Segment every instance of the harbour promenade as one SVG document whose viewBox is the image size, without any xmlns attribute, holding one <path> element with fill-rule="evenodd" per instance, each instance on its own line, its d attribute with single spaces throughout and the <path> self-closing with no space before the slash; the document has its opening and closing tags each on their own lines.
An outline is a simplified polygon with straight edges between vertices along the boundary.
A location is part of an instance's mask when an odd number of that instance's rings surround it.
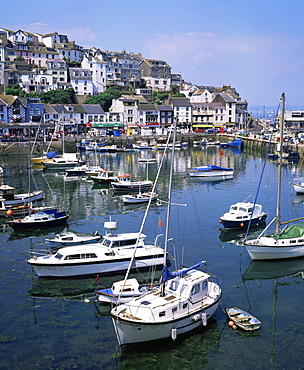
<svg viewBox="0 0 304 370">
<path fill-rule="evenodd" d="M 269 138 L 263 138 L 257 133 L 246 134 L 246 136 L 234 134 L 215 134 L 193 133 L 177 135 L 177 140 L 188 143 L 190 148 L 194 142 L 200 141 L 204 138 L 209 139 L 212 141 L 229 142 L 237 138 L 244 140 L 244 147 L 260 151 L 267 150 L 269 143 Z M 62 142 L 60 139 L 52 142 L 50 146 L 48 141 L 37 141 L 34 146 L 29 150 L 28 141 L 25 137 L 22 141 L 18 140 L 14 141 L 4 141 L 0 142 L 0 156 L 15 155 L 28 155 L 30 152 L 34 155 L 38 155 L 45 151 L 49 147 L 50 151 L 55 150 L 61 153 L 62 151 Z M 107 140 L 107 145 L 116 145 L 120 147 L 124 147 L 129 143 L 135 143 L 142 140 L 151 143 L 163 137 L 159 135 L 142 136 L 138 135 L 128 136 L 124 134 L 120 136 L 103 137 L 99 136 L 94 137 L 90 137 L 90 139 L 97 142 Z M 80 143 L 85 136 L 65 136 L 65 152 L 77 152 L 77 143 Z M 297 146 L 288 142 L 290 149 L 296 149 L 296 146 L 301 156 L 304 154 L 304 144 L 301 143 Z M 274 138 L 271 143 L 275 144 L 279 141 Z"/>
</svg>

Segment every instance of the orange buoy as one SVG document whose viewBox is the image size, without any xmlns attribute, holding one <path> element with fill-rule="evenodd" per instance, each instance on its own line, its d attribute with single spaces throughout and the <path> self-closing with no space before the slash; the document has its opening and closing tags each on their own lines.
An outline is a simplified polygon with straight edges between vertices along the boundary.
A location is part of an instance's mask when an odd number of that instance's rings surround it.
<svg viewBox="0 0 304 370">
<path fill-rule="evenodd" d="M 10 216 L 14 213 L 13 212 L 12 210 L 7 210 L 6 214 Z"/>
<path fill-rule="evenodd" d="M 234 322 L 233 321 L 229 321 L 228 325 L 231 327 L 235 326 L 234 325 Z"/>
<path fill-rule="evenodd" d="M 239 225 L 242 227 L 245 225 L 242 223 Z"/>
</svg>

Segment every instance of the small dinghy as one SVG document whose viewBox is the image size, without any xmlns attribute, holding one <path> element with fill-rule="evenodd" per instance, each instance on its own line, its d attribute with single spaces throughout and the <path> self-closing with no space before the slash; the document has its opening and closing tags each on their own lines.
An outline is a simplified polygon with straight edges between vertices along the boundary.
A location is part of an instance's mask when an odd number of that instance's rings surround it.
<svg viewBox="0 0 304 370">
<path fill-rule="evenodd" d="M 260 328 L 261 322 L 255 317 L 249 313 L 241 309 L 236 307 L 231 307 L 233 308 L 228 308 L 227 307 L 226 312 L 230 320 L 238 327 L 244 330 L 249 331 L 256 330 Z"/>
<path fill-rule="evenodd" d="M 97 231 L 95 231 L 91 234 L 75 234 L 74 232 L 68 231 L 65 229 L 62 233 L 56 234 L 54 238 L 51 238 L 45 239 L 46 242 L 51 244 L 54 246 L 61 246 L 68 245 L 66 246 L 74 245 L 92 243 L 97 242 L 101 239 L 102 235 L 99 235 Z"/>
<path fill-rule="evenodd" d="M 101 303 L 117 303 L 119 298 L 120 303 L 124 303 L 128 302 L 134 298 L 138 297 L 154 289 L 159 286 L 159 284 L 155 285 L 153 284 L 143 285 L 139 285 L 138 281 L 134 278 L 126 279 L 126 281 L 121 280 L 113 283 L 112 287 L 110 288 L 101 289 L 96 291 L 98 299 Z"/>
</svg>

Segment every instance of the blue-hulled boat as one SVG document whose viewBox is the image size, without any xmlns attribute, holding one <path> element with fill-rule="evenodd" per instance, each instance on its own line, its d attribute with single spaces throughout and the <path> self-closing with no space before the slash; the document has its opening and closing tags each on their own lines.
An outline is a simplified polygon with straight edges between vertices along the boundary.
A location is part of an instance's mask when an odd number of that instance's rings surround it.
<svg viewBox="0 0 304 370">
<path fill-rule="evenodd" d="M 243 148 L 244 144 L 243 140 L 239 139 L 234 139 L 233 141 L 229 142 L 228 143 L 228 147 L 239 148 Z"/>
<path fill-rule="evenodd" d="M 262 210 L 262 206 L 260 204 L 256 204 L 246 201 L 238 202 L 230 206 L 229 212 L 224 213 L 220 218 L 219 222 L 222 224 L 225 229 L 246 229 L 250 222 L 250 226 L 255 226 L 265 224 L 265 222 L 267 217 L 267 213 Z"/>
<path fill-rule="evenodd" d="M 205 165 L 196 167 L 193 167 L 187 171 L 190 177 L 200 177 L 207 178 L 211 177 L 213 178 L 215 177 L 221 179 L 232 179 L 233 177 L 234 172 L 233 168 L 228 168 L 214 165 L 206 164 Z"/>
</svg>

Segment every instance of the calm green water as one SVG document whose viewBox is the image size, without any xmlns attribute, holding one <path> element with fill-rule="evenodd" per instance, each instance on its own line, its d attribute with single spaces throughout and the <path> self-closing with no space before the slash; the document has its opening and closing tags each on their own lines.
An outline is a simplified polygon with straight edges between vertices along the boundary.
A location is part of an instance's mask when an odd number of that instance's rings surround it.
<svg viewBox="0 0 304 370">
<path fill-rule="evenodd" d="M 221 278 L 223 292 L 222 305 L 207 326 L 183 337 L 179 337 L 175 343 L 170 340 L 123 353 L 119 349 L 109 313 L 110 309 L 95 302 L 95 289 L 109 285 L 124 276 L 101 277 L 96 284 L 93 277 L 77 279 L 37 279 L 26 262 L 31 250 L 44 252 L 47 248 L 43 239 L 53 236 L 59 229 L 17 235 L 6 224 L 1 224 L 0 243 L 1 309 L 0 328 L 0 369 L 233 369 L 304 369 L 304 363 L 303 312 L 302 314 L 304 260 L 264 263 L 251 261 L 245 249 L 230 240 L 236 238 L 235 234 L 224 234 L 219 231 L 218 217 L 233 203 L 255 195 L 263 165 L 263 157 L 249 152 L 235 153 L 229 150 L 209 147 L 178 150 L 175 170 L 177 175 L 173 193 L 173 201 L 187 206 L 173 206 L 170 251 L 188 266 L 202 260 L 207 260 L 206 270 Z M 80 232 L 103 231 L 103 221 L 118 220 L 118 232 L 138 231 L 144 212 L 144 207 L 129 208 L 122 205 L 120 196 L 106 189 L 101 193 L 99 188 L 82 179 L 71 179 L 64 181 L 63 173 L 47 172 L 35 167 L 32 171 L 31 187 L 44 190 L 47 205 L 65 204 L 70 211 L 69 229 Z M 117 172 L 131 173 L 134 178 L 142 179 L 146 178 L 146 166 L 137 162 L 139 156 L 154 155 L 160 160 L 162 153 L 135 152 L 135 153 L 87 155 L 87 159 L 92 165 L 96 162 Z M 292 187 L 292 179 L 299 165 L 285 164 L 283 172 L 283 196 L 282 207 L 283 221 L 304 216 L 304 208 L 301 197 L 295 197 Z M 204 182 L 188 178 L 186 171 L 188 167 L 206 163 L 218 164 L 235 167 L 235 179 L 221 182 Z M 229 328 L 223 307 L 237 306 L 249 311 L 263 321 L 260 330 L 249 334 Z M 5 168 L 4 183 L 15 186 L 19 193 L 27 190 L 28 178 L 26 158 L 9 158 L 3 157 L 1 165 Z M 268 222 L 273 218 L 275 207 L 277 162 L 267 161 L 265 172 L 258 200 L 269 213 Z M 157 234 L 164 231 L 158 225 L 159 220 L 165 218 L 165 207 L 154 204 L 144 230 L 148 240 L 152 241 Z M 168 159 L 157 190 L 161 198 L 166 199 L 170 158 Z M 154 179 L 158 165 L 150 164 L 148 178 Z M 145 275 L 140 275 L 140 279 L 144 281 Z M 89 304 L 83 301 L 89 297 Z"/>
</svg>

